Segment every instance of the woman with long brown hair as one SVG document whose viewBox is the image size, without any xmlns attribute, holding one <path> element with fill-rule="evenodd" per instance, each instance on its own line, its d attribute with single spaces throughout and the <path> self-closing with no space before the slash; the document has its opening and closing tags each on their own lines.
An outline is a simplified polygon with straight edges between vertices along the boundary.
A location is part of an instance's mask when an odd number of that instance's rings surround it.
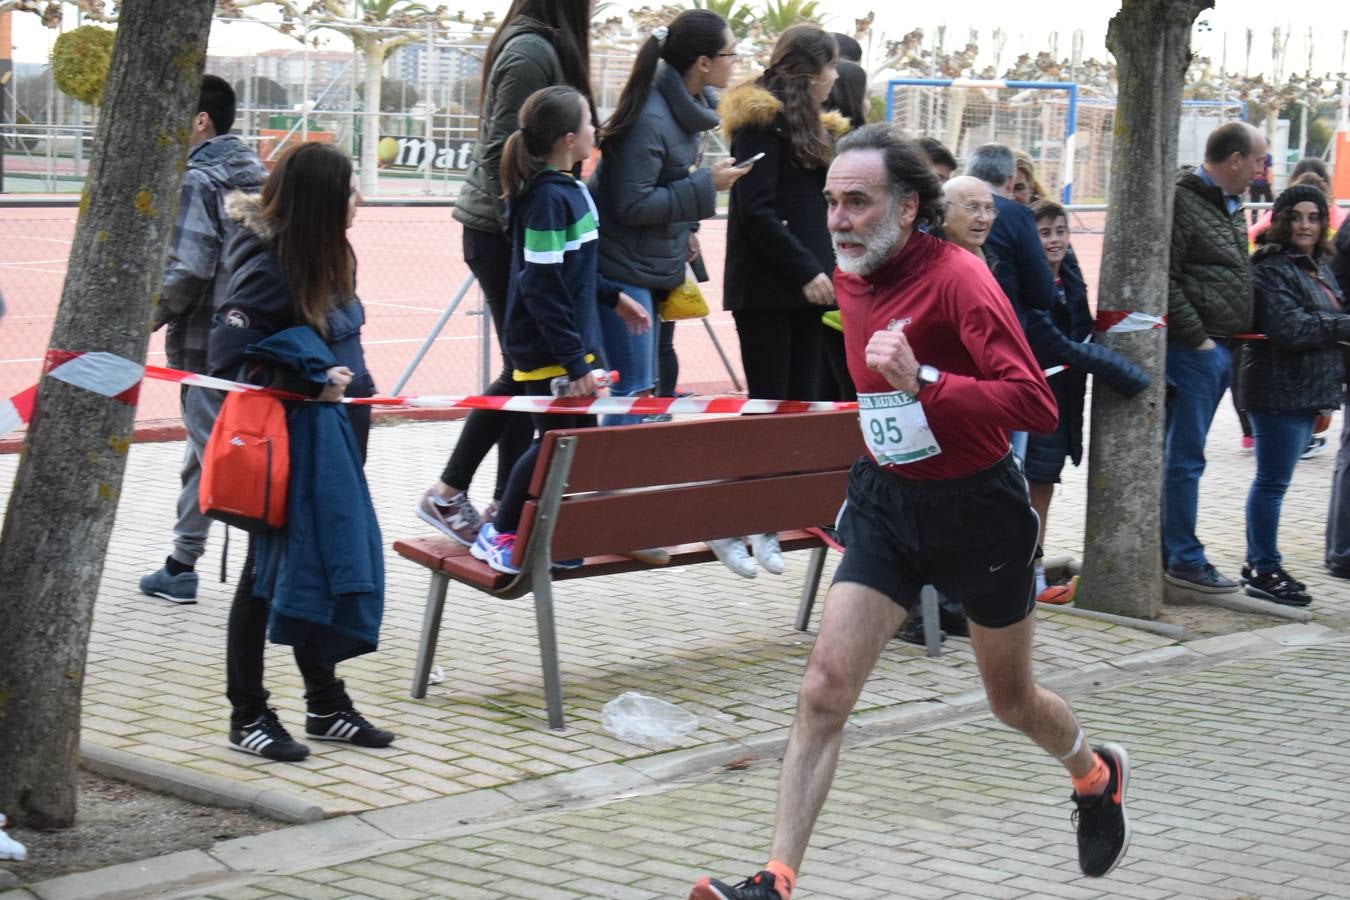
<svg viewBox="0 0 1350 900">
<path fill-rule="evenodd" d="M 850 123 L 838 113 L 822 111 L 836 79 L 837 46 L 834 38 L 816 25 L 797 24 L 784 31 L 774 47 L 768 68 L 756 81 L 740 85 L 724 95 L 719 106 L 723 134 L 729 137 L 732 155 L 739 160 L 763 157 L 731 190 L 728 218 L 723 304 L 734 316 L 749 394 L 758 399 L 816 400 L 823 361 L 822 314 L 835 303 L 832 283 L 834 253 L 826 223 L 827 210 L 823 194 L 826 173 L 834 154 L 834 140 L 848 131 Z M 709 546 L 730 569 L 746 577 L 754 577 L 757 567 L 740 538 L 709 542 Z M 775 535 L 752 537 L 756 560 L 775 575 L 784 569 Z"/>
<path fill-rule="evenodd" d="M 285 152 L 258 195 L 235 193 L 226 200 L 226 213 L 239 224 L 224 253 L 223 268 L 230 273 L 226 296 L 211 329 L 209 356 L 212 374 L 305 395 L 318 402 L 286 401 L 290 452 L 286 527 L 250 536 L 248 556 L 232 605 L 227 632 L 227 695 L 232 708 L 229 747 L 275 760 L 298 761 L 310 752 L 282 727 L 262 683 L 265 640 L 291 645 L 305 685 L 306 733 L 313 740 L 342 741 L 365 747 L 387 747 L 394 734 L 378 729 L 357 712 L 336 672 L 337 662 L 376 649 L 383 606 L 383 546 L 362 469 L 370 420 L 369 406 L 338 405 L 343 396 L 367 397 L 375 393 L 359 338 L 365 312 L 355 293 L 355 258 L 346 236 L 360 199 L 350 159 L 332 144 L 303 143 Z"/>
<path fill-rule="evenodd" d="M 589 53 L 591 0 L 513 0 L 484 55 L 480 128 L 465 182 L 456 199 L 453 217 L 463 225 L 463 257 L 482 289 L 500 342 L 505 315 L 511 256 L 500 171 L 504 144 L 517 127 L 517 116 L 527 97 L 546 86 L 567 84 L 589 99 Z M 529 415 L 476 409 L 469 415 L 455 447 L 438 481 L 424 493 L 415 511 L 419 517 L 465 547 L 473 544 L 484 517 L 489 520 L 504 490 L 511 469 L 530 444 L 532 429 Z M 492 503 L 481 516 L 467 494 L 480 463 L 495 444 L 498 448 L 497 474 Z M 487 395 L 510 396 L 522 394 L 521 385 L 511 378 L 512 362 L 504 351 L 501 374 L 486 391 Z"/>
</svg>

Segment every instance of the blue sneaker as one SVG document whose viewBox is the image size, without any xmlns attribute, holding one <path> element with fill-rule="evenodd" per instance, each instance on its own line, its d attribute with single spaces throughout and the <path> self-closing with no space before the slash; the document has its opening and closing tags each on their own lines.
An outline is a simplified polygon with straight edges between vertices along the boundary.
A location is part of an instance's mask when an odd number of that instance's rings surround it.
<svg viewBox="0 0 1350 900">
<path fill-rule="evenodd" d="M 506 574 L 519 574 L 521 570 L 511 564 L 516 538 L 515 532 L 499 532 L 491 522 L 482 526 L 470 550 L 472 556 L 488 564 L 493 570 Z"/>
<path fill-rule="evenodd" d="M 584 558 L 577 558 L 559 561 L 552 561 L 551 565 L 552 569 L 561 571 L 579 569 L 584 563 Z"/>
<path fill-rule="evenodd" d="M 146 595 L 158 597 L 180 605 L 195 604 L 199 580 L 196 571 L 183 572 L 177 575 L 170 575 L 165 567 L 141 578 L 139 584 L 140 591 Z"/>
</svg>

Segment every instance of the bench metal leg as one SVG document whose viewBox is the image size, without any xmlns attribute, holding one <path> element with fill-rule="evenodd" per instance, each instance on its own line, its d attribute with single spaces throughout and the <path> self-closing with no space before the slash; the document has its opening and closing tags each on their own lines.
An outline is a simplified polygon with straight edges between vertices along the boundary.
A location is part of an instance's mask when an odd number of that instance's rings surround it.
<svg viewBox="0 0 1350 900">
<path fill-rule="evenodd" d="M 939 593 L 933 585 L 926 585 L 922 588 L 920 597 L 925 643 L 927 656 L 931 658 L 937 658 L 941 656 L 941 637 L 939 613 Z"/>
<path fill-rule="evenodd" d="M 811 614 L 821 578 L 828 547 L 822 546 L 812 549 L 803 584 L 795 626 L 797 631 L 804 631 L 808 629 Z"/>
<path fill-rule="evenodd" d="M 564 727 L 561 677 L 556 638 L 551 579 L 546 572 L 533 578 L 533 590 L 546 703 L 550 728 L 561 731 Z"/>
<path fill-rule="evenodd" d="M 421 633 L 410 693 L 412 698 L 419 699 L 425 697 L 435 654 L 449 579 L 444 573 L 433 572 L 428 592 Z"/>
</svg>

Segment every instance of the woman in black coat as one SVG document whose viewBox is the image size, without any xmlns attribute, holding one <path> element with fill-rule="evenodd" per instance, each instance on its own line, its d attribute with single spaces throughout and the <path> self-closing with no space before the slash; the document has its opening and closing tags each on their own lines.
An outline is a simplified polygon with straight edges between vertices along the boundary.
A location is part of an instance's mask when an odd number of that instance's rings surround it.
<svg viewBox="0 0 1350 900">
<path fill-rule="evenodd" d="M 1247 594 L 1291 606 L 1306 606 L 1312 601 L 1304 585 L 1283 569 L 1277 539 L 1282 501 L 1297 461 L 1306 448 L 1318 411 L 1337 408 L 1341 403 L 1345 370 L 1340 342 L 1350 340 L 1350 316 L 1342 313 L 1344 298 L 1327 264 L 1328 206 L 1324 195 L 1314 187 L 1300 185 L 1285 190 L 1275 203 L 1272 224 L 1264 236 L 1267 242 L 1253 255 L 1255 326 L 1267 339 L 1246 342 L 1238 351 L 1238 382 L 1254 432 L 1257 469 L 1246 503 L 1247 561 L 1241 572 Z"/>
<path fill-rule="evenodd" d="M 724 304 L 735 319 L 749 392 L 753 398 L 815 400 L 822 355 L 821 313 L 835 302 L 831 278 L 835 263 L 823 193 L 826 172 L 833 157 L 833 138 L 847 132 L 849 122 L 837 113 L 821 111 L 835 81 L 837 49 L 833 38 L 817 26 L 804 24 L 788 28 L 777 41 L 768 68 L 758 80 L 728 91 L 719 105 L 723 133 L 729 137 L 732 155 L 738 160 L 764 155 L 732 189 L 728 214 Z"/>
</svg>

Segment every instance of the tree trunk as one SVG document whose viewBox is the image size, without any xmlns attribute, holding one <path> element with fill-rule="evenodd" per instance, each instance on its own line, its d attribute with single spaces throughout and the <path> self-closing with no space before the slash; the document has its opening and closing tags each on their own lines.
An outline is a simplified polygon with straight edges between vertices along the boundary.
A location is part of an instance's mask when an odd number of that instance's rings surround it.
<svg viewBox="0 0 1350 900">
<path fill-rule="evenodd" d="M 134 389 L 119 400 L 44 375 L 0 537 L 0 765 L 0 808 L 24 825 L 40 828 L 67 827 L 74 821 L 81 695 L 93 608 L 118 501 L 134 417 Z M 52 350 L 106 352 L 141 366 L 145 358 L 151 313 L 175 216 L 191 118 L 199 92 L 213 0 L 128 0 L 123 4 L 88 178 L 51 345 Z"/>
<path fill-rule="evenodd" d="M 1184 77 L 1190 58 L 1190 33 L 1195 17 L 1213 4 L 1207 0 L 1125 0 L 1108 26 L 1107 45 L 1117 60 L 1119 87 L 1102 270 L 1099 289 L 1099 310 L 1133 310 L 1161 317 L 1168 311 L 1168 271 L 1179 125 Z M 1140 396 L 1126 401 L 1098 379 L 1093 390 L 1084 566 L 1076 601 L 1080 607 L 1151 619 L 1162 611 L 1160 511 L 1164 408 L 1165 329 L 1116 334 L 1099 334 L 1096 339 L 1129 357 L 1154 375 L 1151 386 Z"/>
<path fill-rule="evenodd" d="M 380 137 L 382 68 L 386 48 L 376 37 L 353 35 L 353 40 L 360 49 L 365 63 L 365 75 L 364 106 L 362 114 L 362 134 L 359 170 L 359 181 L 363 196 L 374 197 L 377 192 L 378 164 L 377 148 Z"/>
</svg>

